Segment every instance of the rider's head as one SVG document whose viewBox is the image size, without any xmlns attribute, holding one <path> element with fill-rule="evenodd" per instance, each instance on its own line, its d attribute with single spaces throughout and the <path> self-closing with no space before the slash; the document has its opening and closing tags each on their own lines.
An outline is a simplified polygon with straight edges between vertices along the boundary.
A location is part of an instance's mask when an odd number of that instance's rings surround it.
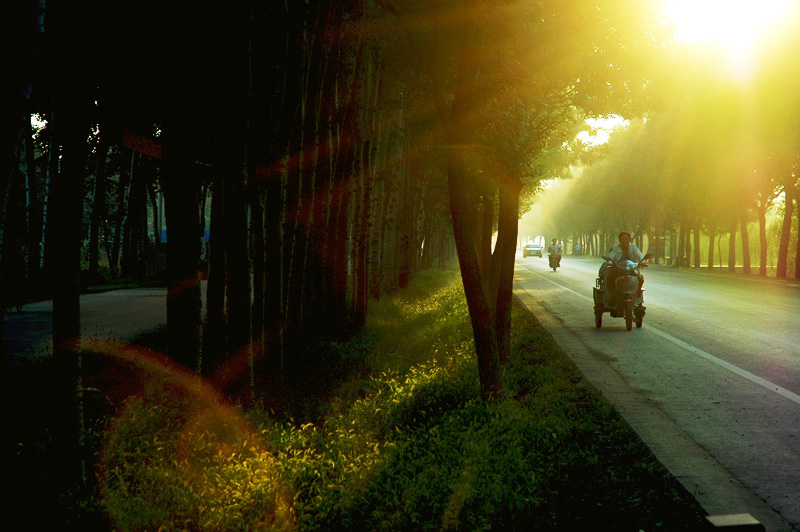
<svg viewBox="0 0 800 532">
<path fill-rule="evenodd" d="M 553 244 L 557 243 L 557 239 L 555 238 L 553 238 L 552 241 Z"/>
<path fill-rule="evenodd" d="M 624 232 L 619 233 L 618 238 L 620 243 L 623 248 L 623 249 L 627 249 L 632 239 L 632 237 L 630 233 L 626 232 L 622 231 Z"/>
</svg>

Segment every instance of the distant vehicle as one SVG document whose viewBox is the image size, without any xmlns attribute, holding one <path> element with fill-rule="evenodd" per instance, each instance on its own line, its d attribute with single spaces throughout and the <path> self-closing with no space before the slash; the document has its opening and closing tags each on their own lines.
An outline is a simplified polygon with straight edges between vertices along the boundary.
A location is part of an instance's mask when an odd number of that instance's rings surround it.
<svg viewBox="0 0 800 532">
<path fill-rule="evenodd" d="M 541 258 L 543 255 L 541 246 L 538 244 L 526 244 L 523 249 L 523 258 L 530 256 L 537 256 Z"/>
</svg>

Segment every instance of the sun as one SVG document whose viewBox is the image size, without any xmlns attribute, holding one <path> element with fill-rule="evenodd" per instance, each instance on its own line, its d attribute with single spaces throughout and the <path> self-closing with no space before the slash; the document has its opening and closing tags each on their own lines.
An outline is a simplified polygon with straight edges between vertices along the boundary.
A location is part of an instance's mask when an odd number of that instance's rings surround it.
<svg viewBox="0 0 800 532">
<path fill-rule="evenodd" d="M 744 71 L 752 69 L 755 64 L 758 41 L 781 23 L 795 6 L 798 0 L 669 0 L 663 14 L 672 25 L 675 39 L 682 42 L 692 42 L 714 46 L 725 52 L 734 68 Z"/>
</svg>

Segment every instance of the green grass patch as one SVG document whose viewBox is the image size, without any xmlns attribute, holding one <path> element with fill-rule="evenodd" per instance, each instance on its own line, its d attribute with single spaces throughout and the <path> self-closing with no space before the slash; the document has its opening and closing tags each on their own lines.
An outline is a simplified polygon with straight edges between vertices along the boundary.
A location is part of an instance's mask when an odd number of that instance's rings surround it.
<svg viewBox="0 0 800 532">
<path fill-rule="evenodd" d="M 612 407 L 587 384 L 575 367 L 527 310 L 514 303 L 513 353 L 503 372 L 504 398 L 491 405 L 480 400 L 471 328 L 457 270 L 426 272 L 408 289 L 373 306 L 365 331 L 350 343 L 336 346 L 341 356 L 357 363 L 365 372 L 340 386 L 317 423 L 282 421 L 266 411 L 243 412 L 220 403 L 213 394 L 191 379 L 180 385 L 183 392 L 175 394 L 176 386 L 157 386 L 128 401 L 109 426 L 100 456 L 102 506 L 116 530 L 301 530 L 305 531 L 538 530 L 688 530 L 700 526 L 701 509 L 675 482 Z"/>
</svg>

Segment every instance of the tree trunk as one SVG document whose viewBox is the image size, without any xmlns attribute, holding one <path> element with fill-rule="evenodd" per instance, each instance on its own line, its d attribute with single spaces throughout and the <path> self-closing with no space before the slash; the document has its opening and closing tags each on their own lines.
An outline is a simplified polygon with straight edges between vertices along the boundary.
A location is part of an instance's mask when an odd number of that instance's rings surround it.
<svg viewBox="0 0 800 532">
<path fill-rule="evenodd" d="M 747 220 L 746 211 L 742 211 L 740 219 L 741 229 L 740 227 L 743 259 L 743 273 L 749 275 L 751 272 L 751 261 L 749 237 L 747 226 Z"/>
<path fill-rule="evenodd" d="M 215 175 L 212 182 L 210 232 L 208 255 L 208 279 L 206 289 L 206 314 L 204 320 L 202 339 L 202 374 L 210 378 L 219 369 L 225 358 L 226 340 L 225 301 L 225 255 L 224 200 L 224 195 L 221 176 Z"/>
<path fill-rule="evenodd" d="M 684 243 L 684 250 L 683 261 L 685 266 L 691 267 L 692 263 L 692 231 L 688 223 L 682 229 L 682 240 Z"/>
<path fill-rule="evenodd" d="M 249 387 L 252 364 L 252 353 L 250 349 L 251 315 L 251 292 L 247 221 L 247 202 L 245 193 L 244 158 L 244 147 L 242 143 L 233 143 L 225 148 L 228 153 L 223 155 L 224 163 L 220 165 L 223 179 L 225 220 L 227 299 L 227 350 L 228 366 L 225 371 L 226 389 L 229 395 L 237 390 L 242 393 L 241 398 L 252 398 L 252 391 Z"/>
<path fill-rule="evenodd" d="M 510 178 L 500 180 L 500 196 L 498 230 L 498 235 L 493 258 L 493 266 L 495 262 L 499 263 L 498 268 L 492 267 L 492 271 L 497 270 L 499 277 L 496 307 L 496 326 L 499 357 L 500 363 L 504 363 L 508 358 L 511 350 L 511 307 L 513 287 L 514 265 L 516 252 L 515 245 L 518 233 L 519 207 L 519 196 L 522 186 L 519 180 Z"/>
<path fill-rule="evenodd" d="M 684 258 L 686 254 L 686 234 L 685 223 L 682 222 L 678 231 L 678 250 L 675 264 L 678 266 L 682 266 L 684 262 Z"/>
<path fill-rule="evenodd" d="M 0 108 L 0 112 L 3 119 L 0 123 L 2 138 L 2 143 L 0 147 L 2 151 L 2 167 L 0 167 L 0 235 L 2 235 L 0 251 L 0 355 L 5 356 L 4 328 L 5 320 L 5 311 L 8 301 L 7 295 L 12 284 L 18 282 L 11 274 L 12 268 L 9 267 L 9 254 L 7 250 L 8 208 L 9 190 L 20 166 L 19 156 L 20 154 L 19 143 L 21 120 L 25 115 L 17 112 L 17 107 L 13 105 L 7 105 Z M 21 90 L 19 96 L 23 95 Z"/>
<path fill-rule="evenodd" d="M 366 146 L 362 143 L 358 156 L 357 182 L 355 196 L 356 200 L 354 218 L 354 235 L 353 239 L 355 264 L 353 269 L 355 298 L 354 313 L 354 322 L 357 327 L 361 327 L 365 323 L 367 308 L 367 243 L 367 225 L 369 221 L 369 185 L 365 166 L 364 153 Z"/>
<path fill-rule="evenodd" d="M 398 217 L 398 243 L 399 249 L 397 286 L 402 289 L 406 287 L 410 281 L 414 256 L 412 248 L 412 237 L 415 221 L 412 214 L 413 209 L 412 204 L 413 203 L 411 178 L 410 174 L 406 174 L 402 177 L 403 181 Z"/>
<path fill-rule="evenodd" d="M 714 260 L 715 250 L 714 248 L 716 233 L 710 230 L 709 234 L 708 257 L 708 269 L 711 270 L 714 268 Z"/>
<path fill-rule="evenodd" d="M 221 32 L 225 42 L 214 59 L 217 73 L 227 81 L 221 86 L 220 101 L 225 103 L 217 109 L 214 122 L 219 131 L 225 132 L 218 141 L 217 170 L 223 181 L 227 293 L 227 356 L 228 360 L 225 391 L 231 396 L 250 402 L 254 399 L 251 333 L 252 308 L 251 297 L 251 276 L 249 254 L 247 177 L 247 143 L 248 113 L 250 90 L 250 70 L 249 59 L 251 10 L 238 3 L 228 7 L 226 16 L 227 24 Z"/>
<path fill-rule="evenodd" d="M 139 278 L 141 274 L 140 266 L 143 253 L 143 235 L 146 231 L 146 182 L 147 178 L 146 171 L 141 163 L 141 154 L 135 152 L 130 174 L 130 184 L 127 203 L 127 212 L 123 231 L 121 261 L 121 272 L 123 277 Z"/>
<path fill-rule="evenodd" d="M 78 87 L 63 92 L 61 103 L 60 137 L 63 147 L 61 169 L 53 183 L 52 201 L 50 207 L 50 224 L 52 228 L 52 257 L 58 261 L 58 267 L 51 270 L 53 290 L 53 360 L 64 387 L 60 397 L 65 412 L 60 429 L 59 446 L 74 463 L 66 464 L 71 471 L 68 475 L 85 481 L 83 449 L 83 412 L 80 347 L 81 337 L 80 304 L 81 234 L 83 211 L 83 185 L 88 153 L 86 142 L 88 134 L 88 98 Z"/>
<path fill-rule="evenodd" d="M 693 250 L 694 260 L 694 268 L 701 268 L 701 260 L 700 237 L 701 234 L 699 221 L 696 220 L 694 230 L 694 246 Z"/>
<path fill-rule="evenodd" d="M 188 150 L 192 139 L 190 122 L 185 116 L 175 117 L 164 125 L 163 136 L 163 158 L 166 219 L 168 233 L 167 250 L 167 336 L 168 352 L 175 361 L 192 371 L 199 372 L 201 365 L 200 329 L 201 325 L 201 299 L 199 271 L 200 242 L 198 236 L 198 209 L 199 201 L 192 154 Z"/>
<path fill-rule="evenodd" d="M 466 179 L 465 161 L 457 149 L 451 149 L 448 155 L 447 169 L 450 203 L 454 234 L 464 288 L 472 325 L 478 362 L 481 395 L 484 400 L 491 401 L 498 399 L 501 388 L 499 365 L 499 348 L 495 320 L 484 289 L 488 281 L 482 274 L 478 254 L 475 248 L 476 229 L 472 221 L 473 210 L 468 205 L 465 183 Z M 465 143 L 451 142 L 451 146 L 461 146 Z"/>
<path fill-rule="evenodd" d="M 353 323 L 350 318 L 353 314 L 350 301 L 348 283 L 348 268 L 353 252 L 353 241 L 349 236 L 351 217 L 351 205 L 354 195 L 355 179 L 345 178 L 334 189 L 333 224 L 336 241 L 340 243 L 334 250 L 332 293 L 332 301 L 331 306 L 337 319 L 339 330 L 349 330 Z M 355 144 L 347 148 L 343 166 L 346 174 L 354 175 L 357 170 L 357 158 Z"/>
<path fill-rule="evenodd" d="M 52 233 L 54 226 L 50 223 L 52 219 L 49 206 L 50 202 L 54 198 L 53 191 L 53 184 L 58 176 L 61 156 L 61 148 L 58 142 L 59 129 L 58 120 L 60 111 L 56 107 L 55 97 L 53 103 L 54 108 L 51 112 L 51 123 L 47 129 L 52 129 L 49 146 L 47 165 L 47 193 L 45 194 L 47 206 L 44 218 L 44 241 L 45 245 L 44 249 L 45 283 L 48 283 L 44 292 L 49 293 L 52 291 L 50 271 L 58 266 L 52 255 L 51 248 L 51 244 L 55 242 Z"/>
<path fill-rule="evenodd" d="M 784 205 L 785 205 L 783 219 L 776 272 L 777 279 L 786 279 L 787 275 L 788 253 L 791 234 L 791 229 L 793 214 L 793 209 L 794 205 L 790 195 L 792 190 L 791 186 L 784 185 L 784 194 L 785 198 Z"/>
<path fill-rule="evenodd" d="M 670 236 L 670 261 L 673 266 L 676 266 L 680 263 L 678 258 L 680 253 L 679 246 L 676 242 L 676 238 L 677 238 L 675 230 L 670 230 L 669 234 Z"/>
<path fill-rule="evenodd" d="M 734 273 L 736 265 L 736 230 L 737 220 L 735 214 L 731 223 L 729 234 L 729 243 L 728 264 L 728 268 L 729 272 Z"/>
<path fill-rule="evenodd" d="M 260 190 L 254 183 L 250 183 L 249 199 L 250 209 L 250 225 L 252 233 L 253 294 L 252 309 L 252 328 L 251 332 L 252 340 L 253 376 L 254 382 L 256 377 L 256 368 L 264 359 L 264 302 L 265 280 L 265 249 L 264 226 L 264 216 Z M 255 164 L 251 165 L 252 171 L 247 174 L 258 176 Z"/>
<path fill-rule="evenodd" d="M 759 259 L 759 275 L 765 277 L 767 274 L 767 253 L 768 251 L 767 246 L 766 223 L 766 214 L 767 206 L 762 204 L 758 209 L 759 233 L 760 250 Z"/>
<path fill-rule="evenodd" d="M 43 211 L 39 185 L 40 181 L 36 166 L 32 127 L 30 119 L 26 115 L 25 126 L 25 148 L 27 177 L 29 197 L 28 220 L 28 279 L 34 282 L 38 281 L 42 261 L 41 248 L 43 233 Z"/>
<path fill-rule="evenodd" d="M 491 271 L 492 259 L 492 240 L 495 215 L 495 194 L 485 191 L 481 194 L 480 213 L 480 224 L 476 236 L 476 244 L 478 251 L 479 260 L 483 271 L 487 273 Z M 486 294 L 489 298 L 494 291 L 488 286 L 487 286 L 492 291 Z M 490 276 L 493 282 L 489 284 L 494 284 L 496 276 Z"/>
<path fill-rule="evenodd" d="M 117 204 L 115 218 L 115 225 L 110 258 L 109 256 L 110 270 L 113 277 L 119 277 L 119 260 L 123 237 L 122 233 L 128 196 L 128 190 L 130 183 L 135 157 L 135 152 L 131 151 L 131 160 L 128 166 L 123 165 L 120 171 L 117 194 Z"/>
<path fill-rule="evenodd" d="M 17 126 L 17 136 L 14 142 L 14 161 L 7 176 L 8 182 L 3 200 L 2 250 L 0 250 L 4 282 L 0 287 L 0 304 L 7 308 L 19 307 L 25 294 L 26 260 L 24 249 L 28 238 L 27 232 L 26 177 L 22 171 L 23 152 L 25 129 L 23 125 L 25 118 L 24 113 L 19 113 L 14 121 Z"/>
<path fill-rule="evenodd" d="M 100 142 L 97 148 L 97 161 L 95 175 L 95 183 L 91 215 L 89 243 L 89 259 L 88 269 L 93 278 L 99 275 L 100 236 L 104 233 L 101 228 L 105 221 L 107 208 L 106 199 L 106 163 L 108 154 L 107 131 L 101 131 Z"/>
<path fill-rule="evenodd" d="M 800 279 L 800 196 L 795 195 L 794 199 L 795 205 L 795 210 L 798 214 L 798 230 L 795 241 L 795 264 L 794 279 Z"/>
<path fill-rule="evenodd" d="M 156 183 L 154 182 L 148 185 L 147 191 L 152 211 L 152 225 L 154 237 L 154 253 L 158 253 L 161 249 L 162 242 L 161 237 L 160 208 L 158 198 L 158 192 L 156 189 Z"/>
<path fill-rule="evenodd" d="M 284 261 L 285 247 L 283 235 L 285 205 L 282 199 L 282 174 L 277 168 L 269 172 L 265 179 L 265 215 L 264 219 L 265 251 L 264 276 L 265 280 L 264 297 L 264 323 L 265 335 L 264 344 L 265 354 L 263 364 L 263 378 L 272 375 L 284 376 L 283 333 L 283 274 L 282 266 Z M 280 168 L 286 168 L 284 163 Z"/>
</svg>

